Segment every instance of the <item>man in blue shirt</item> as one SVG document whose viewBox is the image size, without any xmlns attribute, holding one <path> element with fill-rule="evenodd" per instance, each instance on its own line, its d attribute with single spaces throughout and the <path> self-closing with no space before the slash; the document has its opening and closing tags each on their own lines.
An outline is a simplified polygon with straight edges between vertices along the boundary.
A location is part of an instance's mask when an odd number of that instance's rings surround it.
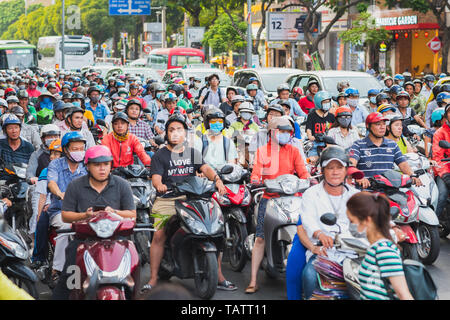
<svg viewBox="0 0 450 320">
<path fill-rule="evenodd" d="M 388 170 L 394 169 L 394 163 L 396 163 L 400 170 L 405 174 L 410 176 L 414 174 L 406 159 L 402 154 L 396 142 L 385 138 L 386 128 L 386 123 L 387 119 L 381 113 L 375 112 L 369 115 L 366 120 L 366 127 L 369 134 L 367 137 L 354 143 L 350 150 L 350 161 L 353 166 L 364 172 L 366 177 L 372 177 L 377 174 L 380 174 Z M 366 178 L 357 181 L 365 189 L 369 187 L 371 182 Z M 413 177 L 412 180 L 418 186 L 422 185 L 420 179 Z"/>
<path fill-rule="evenodd" d="M 367 109 L 363 106 L 359 106 L 359 92 L 357 89 L 353 88 L 348 88 L 345 90 L 345 94 L 347 94 L 347 103 L 352 110 L 352 121 L 350 125 L 355 126 L 360 123 L 364 123 L 368 115 L 368 113 Z"/>
<path fill-rule="evenodd" d="M 293 116 L 304 116 L 306 119 L 307 115 L 303 111 L 295 99 L 290 98 L 290 93 L 289 86 L 286 84 L 282 84 L 277 87 L 277 89 L 278 97 L 271 102 L 270 105 L 277 104 L 279 104 L 281 100 L 288 100 L 290 105 L 290 115 Z"/>
<path fill-rule="evenodd" d="M 18 163 L 28 164 L 30 158 L 32 153 L 34 152 L 34 148 L 31 143 L 28 142 L 20 137 L 22 122 L 18 119 L 16 115 L 12 114 L 8 114 L 4 116 L 2 126 L 3 132 L 6 138 L 0 140 L 0 158 L 5 164 L 9 164 Z M 0 180 L 8 179 L 9 175 L 5 174 L 0 175 Z"/>
<path fill-rule="evenodd" d="M 88 110 L 92 112 L 94 117 L 94 120 L 97 121 L 97 119 L 105 119 L 106 116 L 110 113 L 108 108 L 100 102 L 100 95 L 101 93 L 99 88 L 95 87 L 90 87 L 88 90 L 87 94 L 90 100 L 90 101 L 85 104 L 86 108 L 86 110 Z"/>
</svg>

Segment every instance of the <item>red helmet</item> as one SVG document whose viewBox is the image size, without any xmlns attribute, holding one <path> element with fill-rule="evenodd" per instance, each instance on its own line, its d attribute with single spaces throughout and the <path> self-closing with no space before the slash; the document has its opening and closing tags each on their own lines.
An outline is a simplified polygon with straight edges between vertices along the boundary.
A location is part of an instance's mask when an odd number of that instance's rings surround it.
<svg viewBox="0 0 450 320">
<path fill-rule="evenodd" d="M 375 123 L 381 121 L 385 121 L 389 120 L 380 113 L 378 112 L 374 112 L 370 114 L 369 114 L 366 119 L 365 124 L 366 122 L 366 128 L 368 128 L 370 124 Z"/>
<path fill-rule="evenodd" d="M 111 152 L 109 148 L 103 145 L 95 145 L 87 150 L 85 154 L 85 164 L 92 163 L 108 162 L 113 161 L 113 157 Z"/>
<path fill-rule="evenodd" d="M 337 109 L 335 113 L 335 117 L 344 116 L 352 116 L 352 111 L 349 107 L 345 107 L 344 106 L 337 108 Z"/>
<path fill-rule="evenodd" d="M 303 90 L 301 89 L 303 88 L 298 87 L 294 87 L 292 91 L 293 94 L 297 94 L 303 96 L 304 94 Z"/>
</svg>

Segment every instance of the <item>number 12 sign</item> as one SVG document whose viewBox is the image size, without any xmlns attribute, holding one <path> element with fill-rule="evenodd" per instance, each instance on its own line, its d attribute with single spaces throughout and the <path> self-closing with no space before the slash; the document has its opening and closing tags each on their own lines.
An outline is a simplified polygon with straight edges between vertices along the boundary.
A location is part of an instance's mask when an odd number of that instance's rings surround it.
<svg viewBox="0 0 450 320">
<path fill-rule="evenodd" d="M 305 13 L 297 12 L 268 12 L 268 17 L 267 32 L 269 41 L 295 41 L 304 40 L 304 36 L 303 23 L 307 16 Z M 319 30 L 319 21 L 314 28 L 313 36 L 316 36 Z M 320 21 L 320 15 L 317 20 Z"/>
</svg>

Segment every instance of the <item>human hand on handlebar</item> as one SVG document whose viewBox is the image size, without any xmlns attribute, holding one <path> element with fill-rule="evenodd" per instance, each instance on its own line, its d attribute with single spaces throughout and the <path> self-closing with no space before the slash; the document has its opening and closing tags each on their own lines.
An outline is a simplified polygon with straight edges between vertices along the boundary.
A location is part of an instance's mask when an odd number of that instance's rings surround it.
<svg viewBox="0 0 450 320">
<path fill-rule="evenodd" d="M 157 191 L 161 194 L 166 193 L 168 189 L 166 185 L 164 184 L 160 184 L 160 185 L 156 187 Z"/>
<path fill-rule="evenodd" d="M 413 182 L 413 184 L 414 184 L 419 187 L 422 186 L 423 186 L 423 184 L 420 179 L 421 178 L 415 177 L 411 177 Z"/>
<path fill-rule="evenodd" d="M 313 254 L 318 255 L 327 256 L 326 250 L 324 246 L 314 246 L 312 250 L 311 250 Z"/>
<path fill-rule="evenodd" d="M 90 218 L 95 215 L 95 212 L 94 212 L 92 207 L 91 207 L 87 209 L 85 213 L 86 217 L 86 218 Z"/>
<path fill-rule="evenodd" d="M 225 195 L 227 192 L 227 191 L 223 183 L 219 178 L 216 182 L 216 187 L 218 191 L 221 196 Z"/>
<path fill-rule="evenodd" d="M 325 235 L 327 234 L 321 233 L 320 234 L 318 237 L 319 241 L 322 243 L 323 247 L 327 248 L 331 248 L 333 247 L 334 241 L 332 237 Z"/>
<path fill-rule="evenodd" d="M 370 187 L 370 181 L 366 178 L 362 178 L 364 179 L 356 180 L 356 182 L 360 185 L 361 185 L 363 189 L 366 189 Z"/>
</svg>

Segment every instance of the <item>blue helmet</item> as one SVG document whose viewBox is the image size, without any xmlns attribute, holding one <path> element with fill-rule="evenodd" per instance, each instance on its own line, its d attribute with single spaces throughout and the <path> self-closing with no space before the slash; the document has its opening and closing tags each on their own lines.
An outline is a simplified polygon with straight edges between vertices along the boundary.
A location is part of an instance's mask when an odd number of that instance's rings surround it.
<svg viewBox="0 0 450 320">
<path fill-rule="evenodd" d="M 400 74 L 396 74 L 394 77 L 395 80 L 404 80 L 404 76 Z"/>
<path fill-rule="evenodd" d="M 370 89 L 368 92 L 368 96 L 372 95 L 376 95 L 375 96 L 379 94 L 380 92 L 380 90 L 376 89 Z"/>
<path fill-rule="evenodd" d="M 439 76 L 439 78 L 443 78 L 447 76 L 447 74 L 445 73 L 441 73 Z"/>
<path fill-rule="evenodd" d="M 21 128 L 22 123 L 18 117 L 15 114 L 9 113 L 4 116 L 2 125 L 2 129 L 5 130 L 6 126 L 12 124 L 18 124 Z"/>
<path fill-rule="evenodd" d="M 347 96 L 359 96 L 359 92 L 358 89 L 352 87 L 345 89 L 345 94 L 347 94 Z"/>
<path fill-rule="evenodd" d="M 445 113 L 445 109 L 443 108 L 437 108 L 432 112 L 431 119 L 432 124 L 433 124 L 437 121 L 439 121 L 443 119 Z"/>
<path fill-rule="evenodd" d="M 68 145 L 70 142 L 81 141 L 85 143 L 86 145 L 86 140 L 83 136 L 79 131 L 75 131 L 71 132 L 68 132 L 65 134 L 64 135 L 61 142 L 61 145 L 63 149 L 68 146 Z"/>
<path fill-rule="evenodd" d="M 436 100 L 437 104 L 440 105 L 440 103 L 445 102 L 449 103 L 449 101 L 443 101 L 446 100 L 450 100 L 450 93 L 446 92 L 442 92 L 437 95 Z"/>
<path fill-rule="evenodd" d="M 403 88 L 399 85 L 393 85 L 390 89 L 389 93 L 391 94 L 395 93 L 393 94 L 398 94 L 399 92 L 403 90 Z"/>
<path fill-rule="evenodd" d="M 315 108 L 318 109 L 322 109 L 322 102 L 325 100 L 331 100 L 332 98 L 331 94 L 327 91 L 318 91 L 314 96 L 314 100 Z"/>
<path fill-rule="evenodd" d="M 60 100 L 59 100 L 57 101 L 56 101 L 53 107 L 53 110 L 54 112 L 63 110 L 64 109 L 64 105 L 65 105 L 64 101 Z"/>
</svg>

